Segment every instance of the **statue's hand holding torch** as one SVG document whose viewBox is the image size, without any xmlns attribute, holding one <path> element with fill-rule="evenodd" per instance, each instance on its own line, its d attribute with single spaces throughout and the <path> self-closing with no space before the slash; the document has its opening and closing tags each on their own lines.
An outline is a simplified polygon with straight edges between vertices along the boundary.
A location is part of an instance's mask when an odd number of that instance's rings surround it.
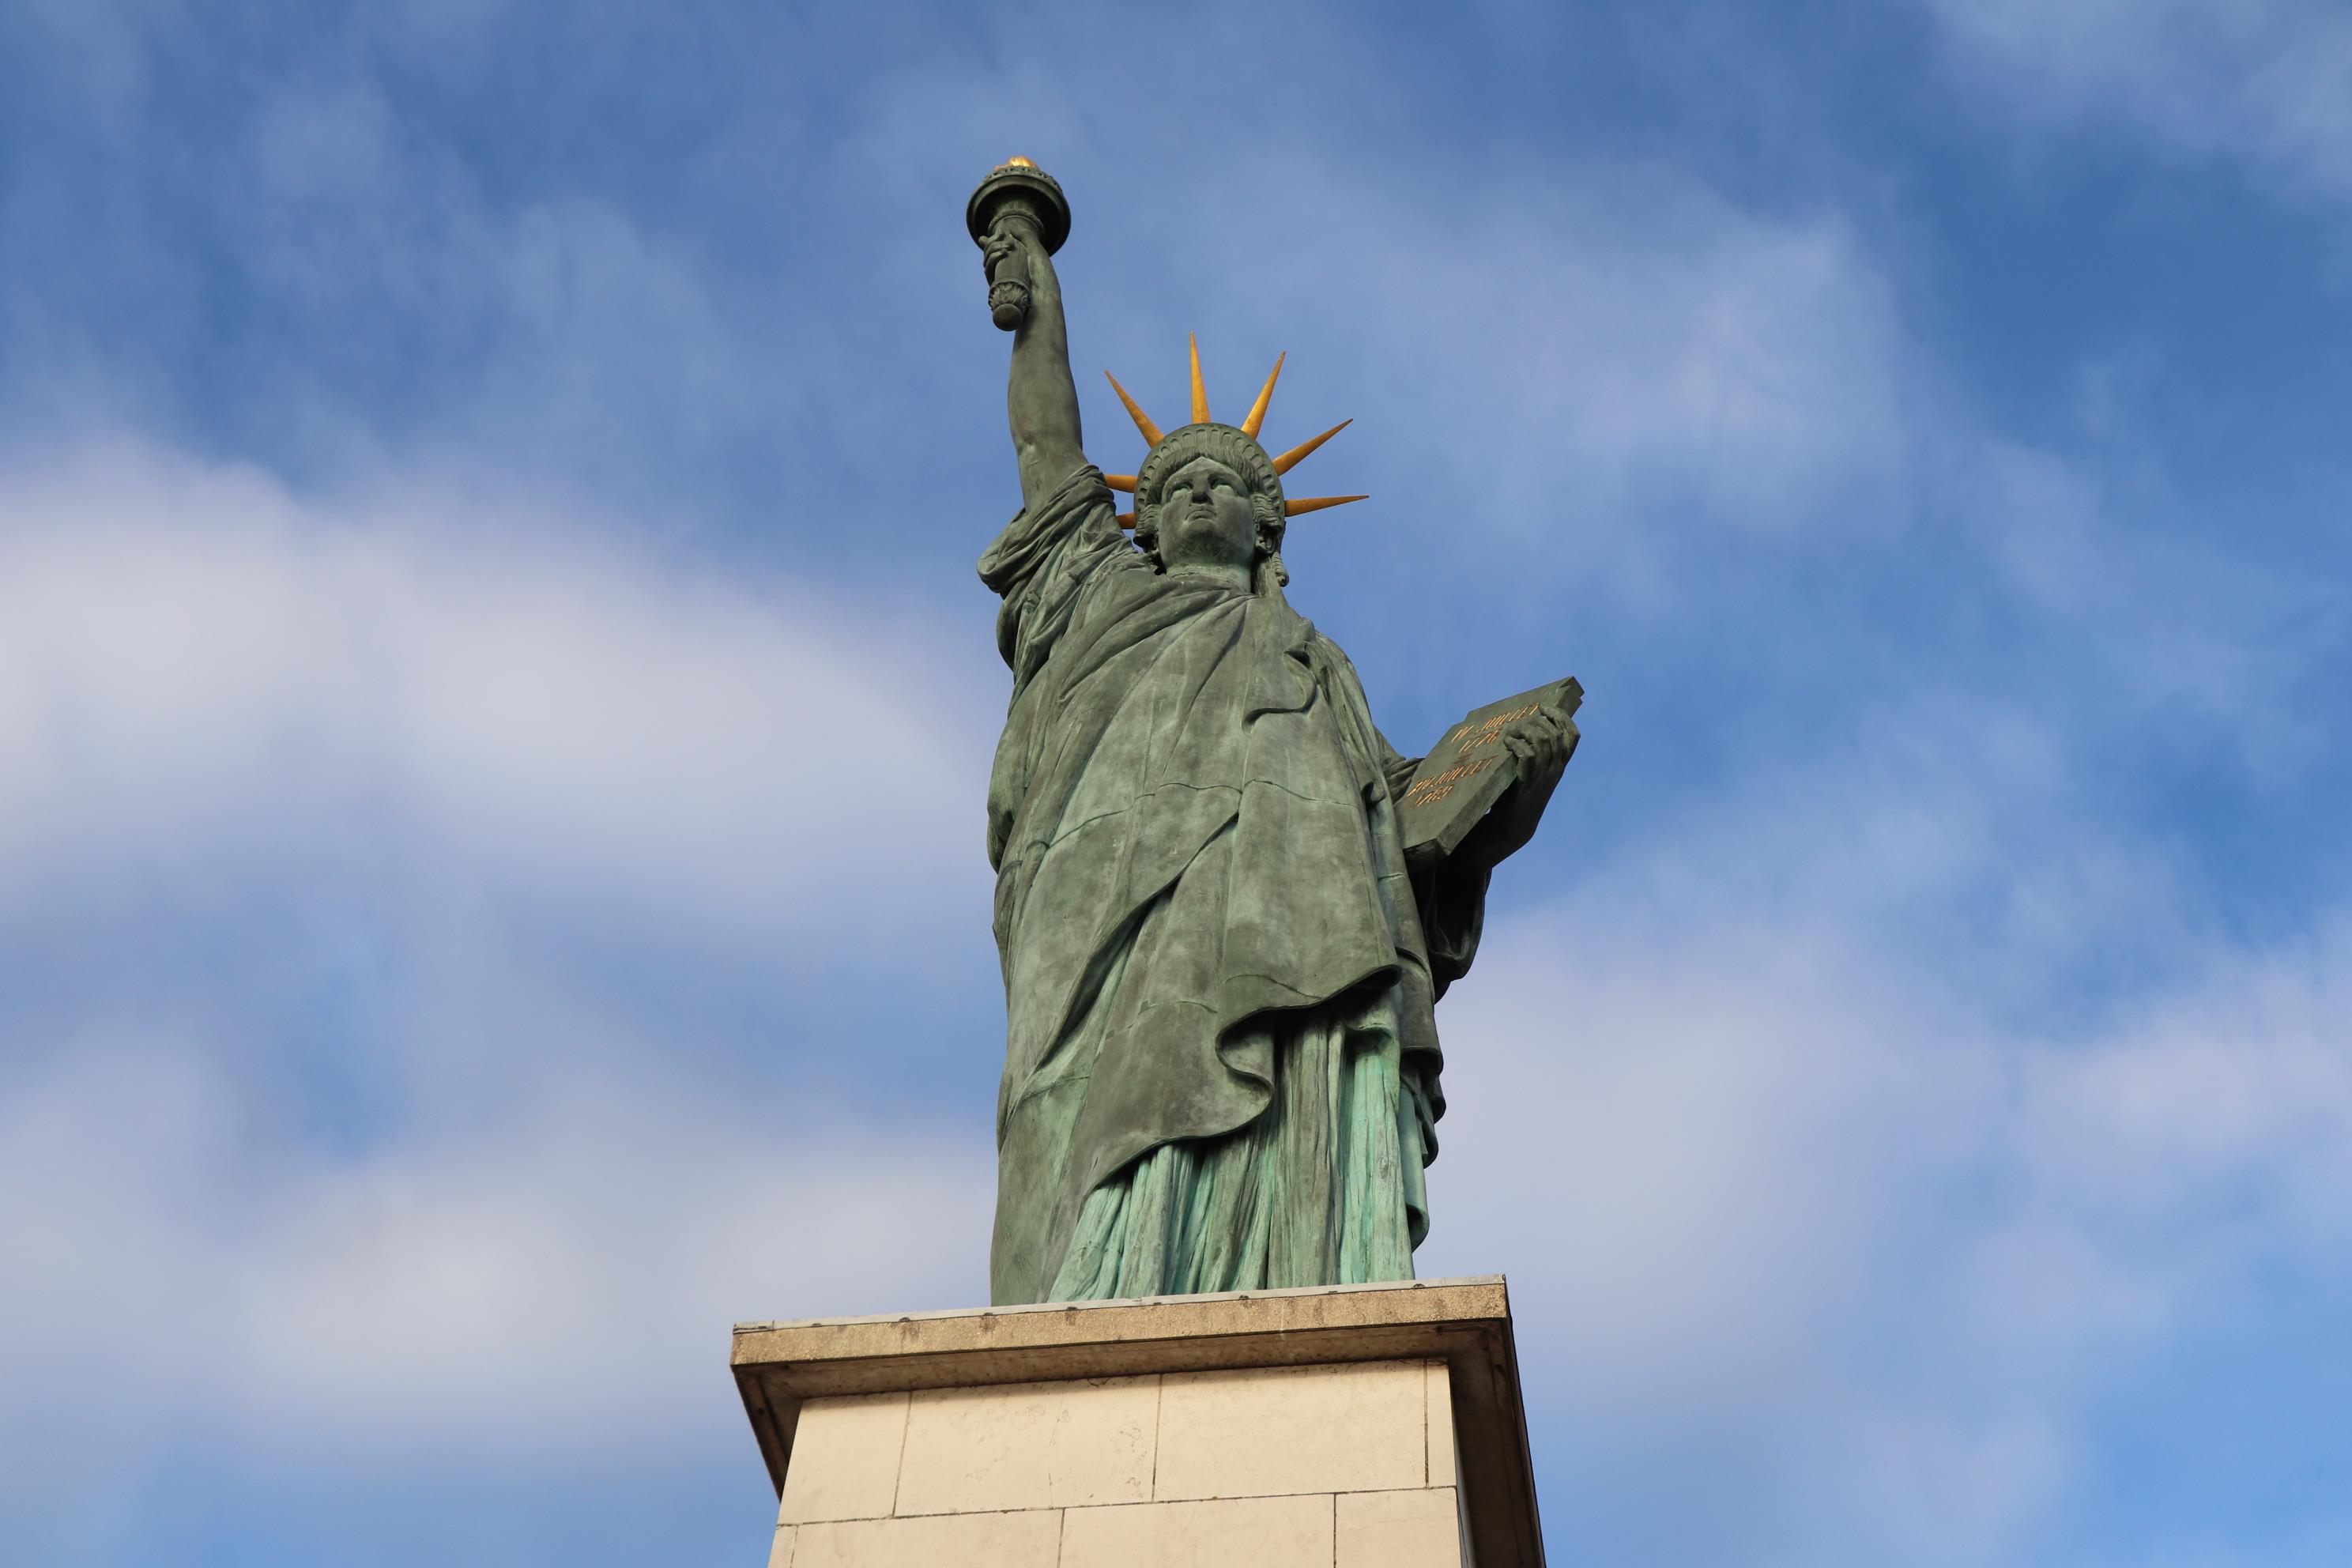
<svg viewBox="0 0 2352 1568">
<path fill-rule="evenodd" d="M 1016 158 L 992 171 L 973 193 L 967 208 L 968 229 L 982 251 L 992 318 L 1000 330 L 1014 331 L 1028 318 L 1032 280 L 1029 247 L 1034 245 L 1050 257 L 1068 237 L 1070 211 L 1056 182 L 1025 159 Z"/>
<path fill-rule="evenodd" d="M 982 244 L 984 271 L 989 282 L 989 303 L 992 318 L 1000 330 L 1015 330 L 1028 315 L 1032 276 L 1027 247 L 1041 242 L 1041 233 L 1034 214 L 1022 207 L 1001 212 Z"/>
</svg>

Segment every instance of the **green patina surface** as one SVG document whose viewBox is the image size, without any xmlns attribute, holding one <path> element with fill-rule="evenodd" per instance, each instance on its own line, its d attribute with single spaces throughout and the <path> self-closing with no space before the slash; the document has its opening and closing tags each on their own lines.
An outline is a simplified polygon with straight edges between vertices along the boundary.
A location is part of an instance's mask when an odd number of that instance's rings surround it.
<svg viewBox="0 0 2352 1568">
<path fill-rule="evenodd" d="M 1116 523 L 1112 493 L 1083 455 L 1049 224 L 1020 203 L 989 211 L 974 204 L 1000 321 L 1015 317 L 1009 408 L 1026 506 L 981 557 L 981 576 L 1003 600 L 997 634 L 1014 689 L 991 781 L 987 825 L 1009 1016 L 991 1292 L 1003 1303 L 1405 1279 L 1428 1222 L 1422 1177 L 1444 1106 L 1433 1005 L 1475 956 L 1491 868 L 1529 836 L 1574 742 L 1566 715 L 1548 708 L 1516 723 L 1507 741 L 1516 780 L 1453 849 L 1403 847 L 1396 803 L 1418 764 L 1388 745 L 1346 655 L 1290 606 L 1282 590 L 1280 482 L 1254 440 L 1234 426 L 1199 423 L 1166 435 L 1142 469 L 1132 542 Z"/>
</svg>

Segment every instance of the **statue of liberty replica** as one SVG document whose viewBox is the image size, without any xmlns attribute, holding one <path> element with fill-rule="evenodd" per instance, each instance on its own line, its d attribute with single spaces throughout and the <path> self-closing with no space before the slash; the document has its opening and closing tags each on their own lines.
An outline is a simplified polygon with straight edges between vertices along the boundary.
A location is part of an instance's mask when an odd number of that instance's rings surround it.
<svg viewBox="0 0 2352 1568">
<path fill-rule="evenodd" d="M 1069 232 L 1068 206 L 1051 178 L 1019 159 L 984 180 L 966 215 L 983 253 L 995 322 L 1013 332 L 1008 404 L 1024 508 L 980 557 L 980 576 L 1003 599 L 996 636 L 1013 689 L 990 783 L 986 824 L 1009 1024 L 997 1118 L 1001 1173 L 992 1255 L 992 1300 L 1005 1304 L 1409 1279 L 1428 1221 L 1423 1176 L 1444 1107 L 1434 1004 L 1472 965 L 1492 869 L 1528 840 L 1575 744 L 1572 679 L 1475 712 L 1425 759 L 1401 756 L 1379 731 L 1349 658 L 1290 605 L 1281 552 L 1287 519 L 1365 497 L 1288 498 L 1283 477 L 1340 427 L 1273 456 L 1260 443 L 1281 361 L 1238 426 L 1212 420 L 1194 343 L 1189 423 L 1165 432 L 1112 381 L 1149 449 L 1133 475 L 1107 475 L 1086 458 L 1054 253 Z"/>
</svg>

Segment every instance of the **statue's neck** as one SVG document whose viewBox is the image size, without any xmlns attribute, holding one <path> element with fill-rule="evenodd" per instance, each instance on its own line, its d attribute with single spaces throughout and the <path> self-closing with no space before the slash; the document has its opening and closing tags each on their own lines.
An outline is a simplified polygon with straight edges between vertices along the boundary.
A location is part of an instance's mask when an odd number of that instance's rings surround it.
<svg viewBox="0 0 2352 1568">
<path fill-rule="evenodd" d="M 1254 588 L 1251 567 L 1227 563 L 1203 563 L 1170 566 L 1165 574 L 1172 580 L 1194 583 L 1205 582 L 1228 586 L 1245 594 Z"/>
</svg>

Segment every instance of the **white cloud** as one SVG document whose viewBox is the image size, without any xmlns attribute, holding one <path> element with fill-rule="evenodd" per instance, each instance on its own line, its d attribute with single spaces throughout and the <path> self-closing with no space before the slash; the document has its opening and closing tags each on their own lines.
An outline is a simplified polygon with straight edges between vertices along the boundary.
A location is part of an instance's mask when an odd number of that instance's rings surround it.
<svg viewBox="0 0 2352 1568">
<path fill-rule="evenodd" d="M 410 855 L 550 902 L 592 895 L 650 918 L 782 934 L 875 917 L 877 877 L 936 872 L 984 898 L 977 806 L 962 817 L 937 809 L 941 796 L 978 801 L 999 684 L 963 644 L 951 659 L 906 612 L 818 597 L 790 582 L 746 580 L 614 545 L 608 533 L 430 487 L 306 507 L 258 472 L 192 464 L 137 447 L 108 447 L 43 473 L 0 475 L 0 909 L 124 868 L 195 881 L 239 865 L 299 866 L 307 856 L 349 848 L 395 866 Z"/>
<path fill-rule="evenodd" d="M 2326 0 L 1924 0 L 1962 73 L 2038 121 L 2098 119 L 2118 122 L 2186 156 L 2237 158 L 2289 189 L 2335 199 L 2352 196 L 2352 16 Z"/>
</svg>

